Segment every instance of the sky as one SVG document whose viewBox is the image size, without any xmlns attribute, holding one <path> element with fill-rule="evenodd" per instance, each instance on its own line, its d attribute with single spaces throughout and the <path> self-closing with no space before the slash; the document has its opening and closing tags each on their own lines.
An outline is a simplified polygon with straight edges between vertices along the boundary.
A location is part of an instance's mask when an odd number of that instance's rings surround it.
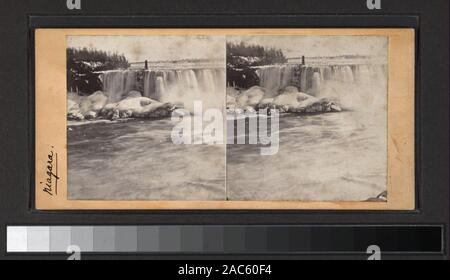
<svg viewBox="0 0 450 280">
<path fill-rule="evenodd" d="M 388 47 L 388 38 L 383 36 L 294 36 L 290 35 L 230 36 L 200 36 L 196 35 L 184 36 L 176 36 L 172 35 L 162 36 L 69 36 L 67 39 L 69 47 L 81 48 L 86 47 L 125 55 L 130 62 L 141 62 L 145 60 L 154 61 L 160 61 L 190 59 L 200 59 L 225 60 L 225 40 L 236 43 L 242 41 L 248 44 L 258 44 L 267 47 L 274 47 L 282 50 L 287 58 L 304 56 L 310 57 L 319 56 L 364 55 L 387 57 Z"/>
<path fill-rule="evenodd" d="M 282 50 L 286 57 L 290 58 L 295 57 L 308 56 L 306 57 L 327 56 L 354 55 L 387 56 L 388 37 L 382 36 L 300 36 L 284 35 L 286 36 L 272 35 L 267 35 L 263 36 L 233 36 L 227 38 L 229 42 L 244 42 L 248 44 L 256 44 L 268 47 L 273 47 Z"/>
<path fill-rule="evenodd" d="M 199 36 L 195 35 L 185 36 L 160 36 L 68 36 L 67 41 L 69 47 L 80 48 L 86 47 L 125 55 L 129 62 L 159 61 L 190 59 L 198 59 L 225 60 L 225 36 Z"/>
</svg>

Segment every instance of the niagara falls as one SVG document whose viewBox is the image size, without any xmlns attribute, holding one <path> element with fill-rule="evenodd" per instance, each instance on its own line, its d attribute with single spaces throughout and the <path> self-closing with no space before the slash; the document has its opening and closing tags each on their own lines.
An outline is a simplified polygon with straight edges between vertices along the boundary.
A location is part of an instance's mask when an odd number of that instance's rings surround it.
<svg viewBox="0 0 450 280">
<path fill-rule="evenodd" d="M 67 85 L 68 195 L 71 200 L 233 201 L 387 201 L 387 99 L 388 87 L 387 40 L 381 36 L 354 38 L 326 36 L 256 36 L 109 36 L 99 38 L 74 35 L 68 42 Z M 180 128 L 181 115 L 188 116 L 189 141 L 174 143 L 174 129 Z M 222 113 L 222 117 L 204 118 L 209 109 Z M 276 148 L 270 153 L 260 153 L 271 146 Z M 197 124 L 215 129 L 194 129 Z M 195 109 L 195 103 L 201 103 L 202 111 Z"/>
</svg>

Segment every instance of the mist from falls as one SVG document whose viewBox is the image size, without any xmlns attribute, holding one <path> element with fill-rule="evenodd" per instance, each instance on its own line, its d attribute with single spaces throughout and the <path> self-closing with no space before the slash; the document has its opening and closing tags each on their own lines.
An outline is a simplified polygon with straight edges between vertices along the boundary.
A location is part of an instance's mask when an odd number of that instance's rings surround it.
<svg viewBox="0 0 450 280">
<path fill-rule="evenodd" d="M 260 86 L 266 90 L 266 97 L 273 97 L 279 94 L 281 90 L 289 86 L 296 86 L 300 91 L 316 97 L 325 97 L 339 103 L 342 108 L 351 110 L 378 109 L 385 109 L 387 102 L 387 66 L 382 64 L 354 65 L 310 66 L 304 65 L 288 64 L 259 67 L 256 71 L 260 79 Z M 110 103 L 118 102 L 126 98 L 128 93 L 134 90 L 138 91 L 144 96 L 163 103 L 168 102 L 176 104 L 181 104 L 192 113 L 194 101 L 202 101 L 203 108 L 223 108 L 226 88 L 226 72 L 224 68 L 205 68 L 203 69 L 173 69 L 141 70 L 119 70 L 103 72 L 100 77 L 103 83 L 103 91 L 108 94 Z"/>
<path fill-rule="evenodd" d="M 280 91 L 288 86 L 296 86 L 302 92 L 318 97 L 325 97 L 337 101 L 344 108 L 353 110 L 362 109 L 369 107 L 373 108 L 377 108 L 386 106 L 387 96 L 387 66 L 380 64 L 373 64 L 320 66 L 292 65 L 284 65 L 264 66 L 257 69 L 257 73 L 260 78 L 260 86 L 266 89 L 268 97 L 276 96 Z"/>
<path fill-rule="evenodd" d="M 124 70 L 108 71 L 101 74 L 100 77 L 103 83 L 103 90 L 109 97 L 109 103 L 118 102 L 126 98 L 128 93 L 133 90 L 138 91 L 144 96 L 163 103 L 170 102 L 176 104 L 181 104 L 192 113 L 194 101 L 202 101 L 203 108 L 216 108 L 221 109 L 224 103 L 223 100 L 225 93 L 226 74 L 225 69 L 219 68 L 211 68 L 209 69 L 189 69 L 167 70 Z"/>
<path fill-rule="evenodd" d="M 144 81 L 144 96 L 162 102 L 183 103 L 185 108 L 193 112 L 193 101 L 203 101 L 203 107 L 210 108 L 223 108 L 223 97 L 225 93 L 225 82 L 226 78 L 224 69 L 188 69 L 186 70 L 170 70 L 146 71 Z"/>
</svg>

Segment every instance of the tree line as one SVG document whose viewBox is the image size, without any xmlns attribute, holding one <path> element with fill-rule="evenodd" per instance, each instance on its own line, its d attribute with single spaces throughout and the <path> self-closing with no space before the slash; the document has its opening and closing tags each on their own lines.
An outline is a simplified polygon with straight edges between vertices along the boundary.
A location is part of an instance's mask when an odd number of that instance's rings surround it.
<svg viewBox="0 0 450 280">
<path fill-rule="evenodd" d="M 246 58 L 251 58 L 246 60 L 248 62 L 246 66 L 258 66 L 274 64 L 279 64 L 286 63 L 287 59 L 283 53 L 282 49 L 271 48 L 267 48 L 256 44 L 248 45 L 243 42 L 238 43 L 227 43 L 227 60 L 231 63 L 235 62 L 239 62 L 239 59 Z"/>
<path fill-rule="evenodd" d="M 256 72 L 255 66 L 279 64 L 287 63 L 288 61 L 281 49 L 267 48 L 256 44 L 248 45 L 243 42 L 238 43 L 227 43 L 226 47 L 227 55 L 227 85 L 239 88 L 248 88 L 260 84 L 260 80 Z"/>
<path fill-rule="evenodd" d="M 125 56 L 115 53 L 110 53 L 92 48 L 67 48 L 67 90 L 73 92 L 77 92 L 81 94 L 89 94 L 102 89 L 102 83 L 97 72 L 104 71 L 129 68 L 130 64 Z"/>
<path fill-rule="evenodd" d="M 98 50 L 93 48 L 89 48 L 89 49 L 85 47 L 80 49 L 72 48 L 67 48 L 67 60 L 74 63 L 81 62 L 86 62 L 96 64 L 95 71 L 104 71 L 118 69 L 125 69 L 129 67 L 129 63 L 126 57 L 122 54 L 115 53 L 111 53 L 104 51 Z"/>
</svg>

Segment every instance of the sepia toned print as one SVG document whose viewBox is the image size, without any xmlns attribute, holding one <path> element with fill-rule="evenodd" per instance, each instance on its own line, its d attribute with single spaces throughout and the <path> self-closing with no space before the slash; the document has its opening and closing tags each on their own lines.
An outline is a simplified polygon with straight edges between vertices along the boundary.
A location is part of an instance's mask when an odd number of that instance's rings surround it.
<svg viewBox="0 0 450 280">
<path fill-rule="evenodd" d="M 70 200 L 225 200 L 225 147 L 221 145 L 174 145 L 171 138 L 171 132 L 176 123 L 171 117 L 176 108 L 183 108 L 194 114 L 194 101 L 201 102 L 204 109 L 213 108 L 223 111 L 225 88 L 225 38 L 220 36 L 69 36 L 68 41 L 68 187 Z"/>
<path fill-rule="evenodd" d="M 261 200 L 344 201 L 387 200 L 387 124 L 388 38 L 381 36 L 240 36 L 227 38 L 227 101 L 229 113 L 241 115 L 248 111 L 271 107 L 280 111 L 279 151 L 271 156 L 260 156 L 251 145 L 229 145 L 227 151 L 227 186 L 230 200 Z"/>
</svg>

